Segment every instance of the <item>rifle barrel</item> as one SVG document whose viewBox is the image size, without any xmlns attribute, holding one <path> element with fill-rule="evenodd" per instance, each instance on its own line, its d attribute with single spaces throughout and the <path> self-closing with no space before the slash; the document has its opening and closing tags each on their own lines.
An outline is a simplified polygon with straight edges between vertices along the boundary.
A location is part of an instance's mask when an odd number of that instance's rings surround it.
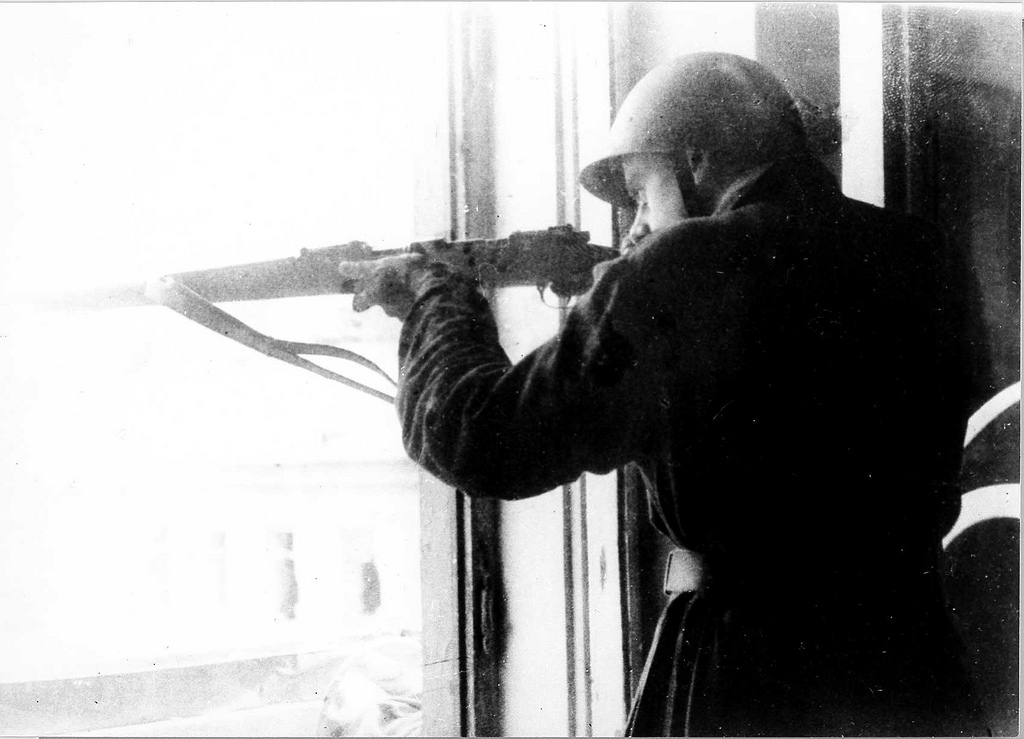
<svg viewBox="0 0 1024 739">
<path fill-rule="evenodd" d="M 335 273 L 337 254 L 348 246 L 303 251 L 302 256 L 177 273 L 168 275 L 213 303 L 336 294 L 346 291 Z M 40 310 L 91 310 L 146 306 L 155 304 L 145 296 L 146 282 L 137 282 L 48 293 L 5 296 L 4 304 L 25 306 Z M 354 259 L 367 258 L 359 253 L 344 251 L 345 258 Z M 403 250 L 375 251 L 374 256 L 398 253 Z"/>
</svg>

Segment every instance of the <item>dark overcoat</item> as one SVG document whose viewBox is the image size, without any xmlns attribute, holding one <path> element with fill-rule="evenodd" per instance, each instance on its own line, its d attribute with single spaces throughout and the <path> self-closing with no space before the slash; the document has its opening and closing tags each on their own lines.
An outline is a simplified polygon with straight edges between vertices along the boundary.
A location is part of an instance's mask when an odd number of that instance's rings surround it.
<svg viewBox="0 0 1024 739">
<path fill-rule="evenodd" d="M 701 554 L 707 571 L 701 588 L 674 596 L 662 617 L 627 730 L 638 735 L 889 735 L 974 733 L 976 726 L 957 638 L 947 615 L 935 568 L 942 540 L 959 512 L 958 476 L 972 380 L 972 306 L 969 276 L 935 229 L 922 221 L 845 198 L 828 172 L 807 155 L 778 161 L 724 210 L 650 234 L 636 250 L 599 268 L 595 285 L 570 311 L 558 335 L 514 365 L 501 350 L 491 311 L 472 283 L 439 271 L 424 283 L 401 334 L 399 409 L 407 450 L 424 468 L 471 495 L 512 499 L 545 492 L 582 474 L 637 464 L 647 484 L 652 521 L 677 545 Z"/>
</svg>

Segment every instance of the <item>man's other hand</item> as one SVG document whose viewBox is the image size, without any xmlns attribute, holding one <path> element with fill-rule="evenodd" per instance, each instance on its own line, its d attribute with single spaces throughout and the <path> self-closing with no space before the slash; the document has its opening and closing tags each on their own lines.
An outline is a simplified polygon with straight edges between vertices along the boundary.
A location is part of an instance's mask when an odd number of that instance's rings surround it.
<svg viewBox="0 0 1024 739">
<path fill-rule="evenodd" d="M 339 277 L 354 282 L 353 310 L 362 312 L 376 305 L 380 305 L 387 315 L 403 321 L 408 314 L 415 300 L 414 280 L 427 266 L 426 257 L 421 254 L 411 254 L 383 258 L 364 262 L 342 262 L 338 267 Z"/>
</svg>

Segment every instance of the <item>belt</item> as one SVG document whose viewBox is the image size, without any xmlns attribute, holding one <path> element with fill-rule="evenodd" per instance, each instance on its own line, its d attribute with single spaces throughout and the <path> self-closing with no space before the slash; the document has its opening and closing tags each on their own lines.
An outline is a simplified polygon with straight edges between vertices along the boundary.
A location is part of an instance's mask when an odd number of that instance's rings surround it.
<svg viewBox="0 0 1024 739">
<path fill-rule="evenodd" d="M 830 603 L 849 610 L 851 594 L 857 593 L 858 603 L 883 602 L 893 608 L 894 601 L 930 602 L 940 590 L 936 566 L 926 567 L 902 575 L 890 570 L 882 575 L 877 569 L 866 568 L 862 571 L 854 567 L 843 571 L 816 570 L 787 567 L 786 563 L 775 562 L 772 570 L 765 570 L 765 558 L 739 569 L 734 565 L 723 568 L 723 564 L 691 550 L 680 548 L 670 551 L 665 564 L 663 590 L 666 595 L 714 591 L 730 600 L 737 598 L 746 601 L 752 598 L 756 604 L 763 595 L 772 594 L 774 600 L 786 598 L 793 602 L 814 602 L 817 607 Z"/>
<path fill-rule="evenodd" d="M 705 580 L 706 567 L 702 557 L 695 552 L 684 549 L 674 549 L 669 555 L 666 563 L 664 581 L 664 593 L 671 595 L 698 591 Z"/>
</svg>

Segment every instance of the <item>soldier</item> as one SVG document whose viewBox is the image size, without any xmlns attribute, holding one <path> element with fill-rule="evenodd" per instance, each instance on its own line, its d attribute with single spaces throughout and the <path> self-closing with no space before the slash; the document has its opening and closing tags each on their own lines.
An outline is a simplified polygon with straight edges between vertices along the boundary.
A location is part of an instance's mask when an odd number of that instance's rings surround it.
<svg viewBox="0 0 1024 739">
<path fill-rule="evenodd" d="M 471 495 L 514 499 L 542 493 L 581 475 L 636 463 L 644 477 L 654 524 L 700 566 L 701 578 L 678 586 L 662 615 L 626 731 L 636 735 L 953 735 L 982 733 L 936 571 L 942 540 L 959 513 L 958 475 L 973 372 L 968 339 L 972 330 L 967 271 L 950 254 L 940 233 L 922 221 L 845 198 L 830 173 L 811 155 L 792 97 L 769 71 L 746 58 L 696 53 L 650 71 L 626 98 L 612 128 L 607 156 L 584 168 L 580 183 L 600 198 L 637 211 L 621 257 L 598 268 L 594 287 L 573 307 L 558 335 L 514 365 L 499 346 L 495 322 L 476 285 L 438 265 L 398 262 L 390 279 L 364 285 L 359 305 L 379 304 L 404 320 L 400 348 L 402 374 L 397 403 L 408 453 L 427 470 Z"/>
</svg>

